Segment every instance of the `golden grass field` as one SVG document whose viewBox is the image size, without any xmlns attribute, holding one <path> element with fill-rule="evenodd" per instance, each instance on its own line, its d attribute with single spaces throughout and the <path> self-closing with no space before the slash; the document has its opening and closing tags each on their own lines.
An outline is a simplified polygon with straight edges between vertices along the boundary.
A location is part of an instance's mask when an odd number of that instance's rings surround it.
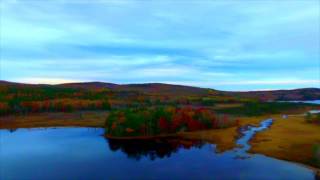
<svg viewBox="0 0 320 180">
<path fill-rule="evenodd" d="M 260 116 L 256 117 L 243 117 L 239 118 L 240 122 L 238 126 L 237 127 L 233 127 L 222 129 L 207 130 L 194 132 L 185 132 L 179 133 L 179 136 L 184 138 L 191 139 L 197 139 L 206 141 L 210 143 L 216 144 L 218 153 L 219 152 L 221 152 L 232 149 L 236 147 L 236 139 L 240 136 L 239 132 L 239 128 L 243 126 L 249 125 L 257 125 L 263 120 L 269 117 L 267 116 Z"/>
<path fill-rule="evenodd" d="M 67 126 L 84 127 L 103 127 L 107 116 L 108 112 L 104 111 L 87 111 L 85 112 L 75 112 L 65 113 L 61 112 L 51 113 L 43 113 L 31 114 L 24 116 L 13 116 L 15 115 L 10 116 L 0 117 L 0 129 L 8 129 L 25 128 L 48 127 L 63 127 Z"/>
<path fill-rule="evenodd" d="M 256 134 L 254 138 L 251 141 L 252 147 L 250 150 L 251 153 L 257 153 L 262 154 L 280 159 L 298 162 L 305 164 L 311 165 L 319 168 L 320 164 L 315 164 L 311 160 L 312 158 L 316 158 L 320 159 L 320 155 L 319 152 L 314 152 L 314 148 L 317 144 L 320 145 L 320 125 L 305 122 L 304 116 L 289 116 L 288 119 L 284 119 L 279 115 L 277 116 L 273 116 L 274 122 L 270 129 Z"/>
</svg>

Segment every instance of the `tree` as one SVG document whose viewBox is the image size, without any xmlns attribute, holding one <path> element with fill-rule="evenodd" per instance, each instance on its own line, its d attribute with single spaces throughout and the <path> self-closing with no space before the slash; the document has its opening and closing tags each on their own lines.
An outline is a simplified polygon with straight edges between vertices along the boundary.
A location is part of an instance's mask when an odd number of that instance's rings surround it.
<svg viewBox="0 0 320 180">
<path fill-rule="evenodd" d="M 110 110 L 111 108 L 111 106 L 108 100 L 104 100 L 102 103 L 102 109 L 105 110 Z"/>
<path fill-rule="evenodd" d="M 309 112 L 308 112 L 305 117 L 305 120 L 309 123 L 313 122 L 312 121 L 312 114 Z"/>
<path fill-rule="evenodd" d="M 190 119 L 187 123 L 188 130 L 190 131 L 194 131 L 204 129 L 203 123 L 202 125 L 199 121 L 191 119 Z"/>
<path fill-rule="evenodd" d="M 168 132 L 169 128 L 169 124 L 165 118 L 161 117 L 159 120 L 158 127 L 159 125 L 160 131 L 165 133 Z"/>
<path fill-rule="evenodd" d="M 320 124 L 320 113 L 317 113 L 316 117 L 315 121 L 316 119 L 316 122 Z"/>
<path fill-rule="evenodd" d="M 4 114 L 8 113 L 9 109 L 9 106 L 5 103 L 0 102 L 0 115 L 6 115 Z"/>
</svg>

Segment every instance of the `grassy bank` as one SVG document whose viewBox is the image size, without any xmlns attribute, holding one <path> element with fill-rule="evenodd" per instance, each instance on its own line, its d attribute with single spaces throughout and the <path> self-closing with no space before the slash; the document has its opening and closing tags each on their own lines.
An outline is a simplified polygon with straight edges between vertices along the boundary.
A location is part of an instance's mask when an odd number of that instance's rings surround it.
<svg viewBox="0 0 320 180">
<path fill-rule="evenodd" d="M 25 128 L 48 127 L 68 127 L 72 126 L 79 127 L 103 127 L 105 123 L 106 116 L 108 115 L 108 111 L 83 111 L 81 112 L 59 112 L 51 113 L 53 112 L 41 113 L 37 113 L 26 115 L 28 116 L 22 115 L 15 115 L 0 117 L 0 129 L 8 129 Z"/>
<path fill-rule="evenodd" d="M 239 129 L 239 128 L 247 125 L 251 125 L 258 126 L 261 121 L 270 117 L 266 115 L 265 116 L 245 117 L 240 117 L 238 118 L 239 122 L 237 126 L 227 128 L 223 129 L 217 129 L 200 131 L 192 132 L 188 132 L 178 133 L 179 136 L 186 139 L 200 140 L 204 140 L 210 143 L 216 144 L 217 151 L 219 152 L 223 152 L 227 150 L 230 150 L 236 147 L 236 139 L 240 136 Z"/>
<path fill-rule="evenodd" d="M 263 154 L 280 159 L 298 162 L 310 165 L 316 167 L 320 168 L 320 126 L 316 124 L 307 123 L 304 116 L 289 116 L 288 119 L 282 119 L 280 115 L 272 117 L 275 119 L 274 123 L 271 128 L 265 131 L 259 133 L 253 138 L 251 142 L 252 146 L 250 152 L 255 153 Z"/>
</svg>

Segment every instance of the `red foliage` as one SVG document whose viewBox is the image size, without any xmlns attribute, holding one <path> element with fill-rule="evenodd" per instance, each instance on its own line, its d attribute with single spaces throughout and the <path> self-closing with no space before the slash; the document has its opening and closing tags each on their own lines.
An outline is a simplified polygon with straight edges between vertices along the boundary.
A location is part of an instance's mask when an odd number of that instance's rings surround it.
<svg viewBox="0 0 320 180">
<path fill-rule="evenodd" d="M 171 129 L 173 132 L 177 130 L 177 128 L 179 128 L 183 123 L 183 119 L 181 115 L 181 113 L 177 113 L 177 112 L 176 110 L 176 114 L 173 115 L 171 126 Z"/>
<path fill-rule="evenodd" d="M 140 134 L 145 135 L 146 135 L 147 130 L 146 132 L 146 130 L 147 128 L 145 124 L 144 124 L 142 125 L 141 125 L 139 130 Z"/>
<path fill-rule="evenodd" d="M 161 117 L 159 120 L 158 125 L 160 129 L 161 132 L 166 132 L 169 128 L 169 124 L 165 118 Z"/>
<path fill-rule="evenodd" d="M 187 122 L 187 126 L 189 131 L 194 131 L 204 129 L 204 125 L 202 124 L 198 121 L 192 119 Z"/>
</svg>

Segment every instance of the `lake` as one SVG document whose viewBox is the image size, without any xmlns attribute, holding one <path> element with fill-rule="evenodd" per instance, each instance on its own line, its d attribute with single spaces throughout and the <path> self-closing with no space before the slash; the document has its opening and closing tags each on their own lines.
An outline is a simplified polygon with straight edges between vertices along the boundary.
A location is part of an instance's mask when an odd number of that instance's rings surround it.
<svg viewBox="0 0 320 180">
<path fill-rule="evenodd" d="M 301 103 L 316 104 L 320 105 L 320 100 L 310 100 L 306 101 L 277 101 L 280 102 L 286 102 Z M 309 110 L 309 111 L 311 114 L 315 114 L 320 113 L 320 109 L 316 109 L 314 110 Z"/>
<path fill-rule="evenodd" d="M 320 100 L 309 100 L 305 101 L 277 101 L 280 102 L 288 102 L 301 103 L 317 104 L 320 104 Z"/>
<path fill-rule="evenodd" d="M 313 171 L 300 165 L 260 155 L 252 155 L 245 152 L 250 148 L 247 142 L 256 132 L 264 130 L 272 124 L 272 120 L 269 119 L 262 122 L 260 127 L 247 127 L 242 129 L 243 135 L 237 142 L 241 147 L 222 153 L 216 153 L 215 145 L 200 141 L 194 141 L 181 139 L 169 138 L 154 140 L 113 140 L 104 138 L 103 134 L 105 130 L 98 128 L 51 128 L 43 129 L 39 128 L 27 129 L 19 129 L 15 131 L 4 130 L 0 130 L 1 139 L 0 158 L 0 179 L 105 179 L 247 179 L 315 179 L 315 175 Z"/>
</svg>

